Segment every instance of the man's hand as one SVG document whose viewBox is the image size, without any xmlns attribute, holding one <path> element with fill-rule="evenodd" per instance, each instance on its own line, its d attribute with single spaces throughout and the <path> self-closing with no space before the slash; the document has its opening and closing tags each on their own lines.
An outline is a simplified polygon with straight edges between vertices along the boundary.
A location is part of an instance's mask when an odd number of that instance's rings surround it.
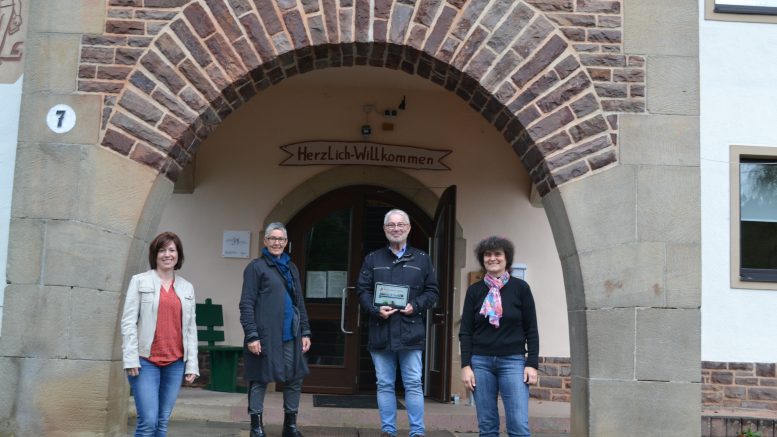
<svg viewBox="0 0 777 437">
<path fill-rule="evenodd" d="M 398 310 L 393 308 L 389 306 L 381 306 L 379 309 L 379 314 L 383 319 L 387 319 L 393 314 L 397 312 Z"/>
<path fill-rule="evenodd" d="M 197 376 L 197 375 L 193 374 L 186 374 L 185 377 L 185 381 L 190 384 L 194 382 L 196 380 Z"/>
<path fill-rule="evenodd" d="M 140 368 L 129 368 L 125 369 L 128 376 L 138 376 L 140 371 Z"/>
<path fill-rule="evenodd" d="M 248 343 L 247 346 L 250 352 L 256 355 L 260 355 L 261 353 L 261 344 L 259 340 L 255 340 L 255 341 Z"/>
<path fill-rule="evenodd" d="M 399 312 L 405 315 L 409 315 L 413 314 L 414 310 L 413 306 L 409 303 L 407 303 L 406 307 Z"/>
<path fill-rule="evenodd" d="M 305 353 L 310 349 L 311 343 L 310 337 L 305 336 L 303 337 L 302 338 L 302 352 Z"/>
</svg>

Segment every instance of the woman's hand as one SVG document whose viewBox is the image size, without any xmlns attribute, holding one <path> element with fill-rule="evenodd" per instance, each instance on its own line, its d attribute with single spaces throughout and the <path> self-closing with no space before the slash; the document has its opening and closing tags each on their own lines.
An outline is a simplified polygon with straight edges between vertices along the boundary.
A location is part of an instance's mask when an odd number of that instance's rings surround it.
<svg viewBox="0 0 777 437">
<path fill-rule="evenodd" d="M 194 382 L 196 380 L 197 376 L 197 375 L 192 373 L 190 374 L 186 374 L 185 377 L 185 381 L 190 384 Z"/>
<path fill-rule="evenodd" d="M 140 368 L 129 368 L 125 369 L 128 376 L 138 376 L 139 374 Z"/>
<path fill-rule="evenodd" d="M 461 369 L 461 379 L 467 389 L 474 392 L 476 385 L 475 376 L 470 366 L 466 366 Z"/>
<path fill-rule="evenodd" d="M 247 346 L 250 352 L 256 355 L 260 355 L 261 353 L 261 344 L 259 340 L 255 340 L 255 341 L 248 343 Z"/>
<path fill-rule="evenodd" d="M 538 380 L 537 368 L 529 367 L 528 366 L 524 368 L 524 382 L 531 385 L 532 384 L 536 384 Z"/>
<path fill-rule="evenodd" d="M 305 353 L 310 349 L 311 343 L 310 337 L 308 337 L 304 336 L 303 338 L 302 336 L 302 352 Z"/>
</svg>

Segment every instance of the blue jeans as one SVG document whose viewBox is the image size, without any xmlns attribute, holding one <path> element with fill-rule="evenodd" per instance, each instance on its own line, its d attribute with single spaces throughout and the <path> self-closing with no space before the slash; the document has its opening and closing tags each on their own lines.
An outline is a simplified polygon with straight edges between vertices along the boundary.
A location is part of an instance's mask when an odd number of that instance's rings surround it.
<svg viewBox="0 0 777 437">
<path fill-rule="evenodd" d="M 471 359 L 471 366 L 474 373 L 476 386 L 473 395 L 476 407 L 480 437 L 499 437 L 499 414 L 497 402 L 500 393 L 505 411 L 507 435 L 511 437 L 530 436 L 528 416 L 529 386 L 523 381 L 525 362 L 524 357 L 520 355 L 502 356 L 487 356 L 473 355 Z"/>
<path fill-rule="evenodd" d="M 397 362 L 399 364 L 405 391 L 405 400 L 410 428 L 410 436 L 425 435 L 424 422 L 424 398 L 422 386 L 422 377 L 423 367 L 421 350 L 401 350 L 403 351 L 371 352 L 377 376 L 377 398 L 381 421 L 381 431 L 393 435 L 397 435 L 396 422 L 396 416 L 397 408 L 395 390 Z"/>
<path fill-rule="evenodd" d="M 144 436 L 163 437 L 167 435 L 168 423 L 182 383 L 184 374 L 184 363 L 182 359 L 165 366 L 157 366 L 141 356 L 140 361 L 141 366 L 138 376 L 127 376 L 133 391 L 137 413 L 136 437 Z"/>
</svg>

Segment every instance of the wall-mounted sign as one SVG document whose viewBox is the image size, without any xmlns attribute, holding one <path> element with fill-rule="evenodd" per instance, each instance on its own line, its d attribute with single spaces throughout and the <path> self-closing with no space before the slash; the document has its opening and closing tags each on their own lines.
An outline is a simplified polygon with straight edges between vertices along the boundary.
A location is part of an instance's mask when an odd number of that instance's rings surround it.
<svg viewBox="0 0 777 437">
<path fill-rule="evenodd" d="M 225 258 L 250 258 L 250 231 L 227 231 L 229 230 L 223 232 L 222 256 Z"/>
<path fill-rule="evenodd" d="M 286 145 L 279 147 L 290 155 L 278 165 L 287 166 L 328 165 L 367 165 L 425 170 L 451 170 L 441 159 L 450 154 L 451 150 L 432 149 L 410 146 L 390 145 L 366 142 L 311 141 Z"/>
<path fill-rule="evenodd" d="M 48 126 L 53 132 L 60 133 L 65 133 L 71 130 L 76 125 L 76 113 L 72 108 L 64 104 L 57 104 L 48 111 L 46 118 L 46 122 Z"/>
</svg>

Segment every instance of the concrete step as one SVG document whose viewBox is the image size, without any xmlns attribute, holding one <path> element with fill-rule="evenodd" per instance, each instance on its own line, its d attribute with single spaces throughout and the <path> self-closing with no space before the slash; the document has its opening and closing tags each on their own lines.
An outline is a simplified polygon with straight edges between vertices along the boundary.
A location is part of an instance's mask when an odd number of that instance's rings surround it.
<svg viewBox="0 0 777 437">
<path fill-rule="evenodd" d="M 183 387 L 181 391 L 172 415 L 173 422 L 200 421 L 241 424 L 250 421 L 247 412 L 247 396 L 243 394 L 214 392 L 202 389 Z M 301 428 L 315 427 L 323 432 L 328 429 L 333 433 L 359 432 L 358 436 L 366 436 L 380 427 L 380 417 L 377 409 L 313 407 L 313 395 L 302 393 L 298 418 L 298 423 Z M 477 433 L 477 424 L 474 406 L 465 404 L 441 403 L 427 399 L 425 403 L 425 424 L 428 432 L 469 433 Z M 542 401 L 532 399 L 529 406 L 530 424 L 533 433 L 565 435 L 569 433 L 570 425 L 570 403 Z M 271 428 L 283 422 L 282 393 L 269 391 L 265 399 L 264 423 Z M 397 413 L 397 427 L 401 430 L 408 430 L 407 417 L 403 409 Z M 130 416 L 135 417 L 134 401 L 130 398 Z M 310 434 L 316 436 L 325 434 Z"/>
</svg>

